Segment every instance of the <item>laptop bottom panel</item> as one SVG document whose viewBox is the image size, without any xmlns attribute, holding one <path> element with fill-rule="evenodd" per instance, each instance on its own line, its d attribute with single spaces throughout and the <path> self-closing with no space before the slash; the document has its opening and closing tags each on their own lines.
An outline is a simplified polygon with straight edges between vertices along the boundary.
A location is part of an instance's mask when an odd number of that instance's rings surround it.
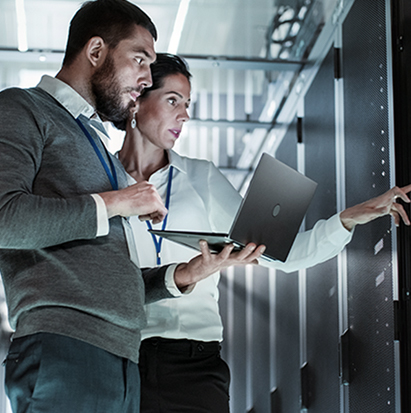
<svg viewBox="0 0 411 413">
<path fill-rule="evenodd" d="M 202 232 L 181 231 L 159 230 L 149 230 L 149 232 L 156 235 L 177 243 L 181 244 L 199 251 L 201 251 L 199 244 L 200 240 L 204 240 L 207 241 L 210 251 L 214 253 L 220 253 L 227 244 L 234 244 L 234 251 L 239 251 L 244 248 L 244 245 L 232 239 L 226 234 Z M 273 258 L 263 255 L 262 258 L 267 261 L 273 261 Z"/>
</svg>

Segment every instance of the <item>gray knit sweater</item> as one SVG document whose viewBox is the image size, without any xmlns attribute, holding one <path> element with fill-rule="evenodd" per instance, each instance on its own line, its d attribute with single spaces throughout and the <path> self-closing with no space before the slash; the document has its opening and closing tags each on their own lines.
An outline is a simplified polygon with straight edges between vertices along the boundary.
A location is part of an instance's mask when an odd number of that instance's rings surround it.
<svg viewBox="0 0 411 413">
<path fill-rule="evenodd" d="M 151 301 L 171 296 L 164 284 L 165 267 L 140 271 L 130 260 L 121 217 L 110 218 L 110 235 L 96 238 L 97 223 L 95 202 L 90 194 L 112 190 L 110 182 L 93 148 L 69 112 L 40 87 L 25 90 L 13 88 L 0 92 L 0 270 L 4 284 L 11 326 L 16 330 L 15 337 L 41 332 L 57 333 L 85 341 L 115 354 L 137 362 L 141 330 L 146 322 L 143 306 L 145 299 Z M 120 188 L 127 186 L 125 173 L 120 163 L 113 157 Z M 94 130 L 87 126 L 102 153 L 104 149 Z"/>
</svg>

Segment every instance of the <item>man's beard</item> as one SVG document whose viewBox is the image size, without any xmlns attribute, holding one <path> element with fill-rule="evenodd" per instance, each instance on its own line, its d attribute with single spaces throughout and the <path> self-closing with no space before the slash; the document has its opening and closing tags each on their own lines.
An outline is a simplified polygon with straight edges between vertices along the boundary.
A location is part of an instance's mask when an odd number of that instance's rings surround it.
<svg viewBox="0 0 411 413">
<path fill-rule="evenodd" d="M 130 108 L 134 105 L 131 100 L 128 106 L 124 107 L 122 103 L 122 96 L 121 89 L 116 78 L 116 73 L 113 60 L 111 56 L 107 55 L 105 62 L 94 74 L 91 79 L 91 88 L 95 99 L 96 111 L 103 120 L 114 122 L 126 122 L 130 114 Z"/>
</svg>

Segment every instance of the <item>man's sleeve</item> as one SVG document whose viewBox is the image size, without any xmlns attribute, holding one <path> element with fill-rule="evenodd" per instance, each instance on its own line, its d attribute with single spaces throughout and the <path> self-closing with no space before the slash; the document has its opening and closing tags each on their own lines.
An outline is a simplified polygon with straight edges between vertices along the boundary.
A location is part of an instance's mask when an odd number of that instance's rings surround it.
<svg viewBox="0 0 411 413">
<path fill-rule="evenodd" d="M 32 192 L 36 176 L 41 166 L 46 143 L 45 130 L 39 124 L 31 108 L 35 103 L 30 98 L 29 94 L 23 90 L 12 89 L 0 93 L 0 112 L 2 116 L 0 123 L 0 248 L 27 249 L 43 248 L 74 240 L 95 238 L 97 230 L 96 203 L 90 195 L 81 195 L 68 198 L 64 198 L 64 194 L 60 197 L 46 197 Z"/>
<path fill-rule="evenodd" d="M 174 298 L 175 296 L 168 290 L 166 279 L 170 277 L 170 276 L 174 277 L 174 272 L 176 265 L 167 265 L 167 266 L 148 268 L 142 268 L 141 270 L 145 285 L 145 305 L 165 298 Z"/>
<path fill-rule="evenodd" d="M 191 293 L 195 287 L 196 284 L 194 284 L 183 292 L 180 291 L 175 282 L 174 274 L 178 264 L 172 264 L 167 266 L 150 268 L 142 268 L 142 272 L 145 285 L 145 304 L 146 304 L 166 298 L 177 298 Z"/>
<path fill-rule="evenodd" d="M 109 222 L 108 218 L 107 209 L 104 201 L 100 195 L 96 194 L 91 194 L 96 204 L 97 213 L 97 231 L 96 236 L 98 237 L 107 235 L 109 232 Z"/>
</svg>

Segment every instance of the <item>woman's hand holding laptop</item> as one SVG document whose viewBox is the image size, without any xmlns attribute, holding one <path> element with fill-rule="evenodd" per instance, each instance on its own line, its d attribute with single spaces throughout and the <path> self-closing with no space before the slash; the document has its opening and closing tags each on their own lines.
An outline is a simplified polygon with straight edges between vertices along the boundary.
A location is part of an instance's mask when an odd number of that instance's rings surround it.
<svg viewBox="0 0 411 413">
<path fill-rule="evenodd" d="M 210 252 L 207 242 L 200 241 L 201 254 L 193 258 L 187 263 L 178 264 L 174 276 L 176 285 L 182 292 L 186 292 L 194 288 L 195 284 L 210 275 L 214 273 L 230 266 L 253 264 L 258 264 L 257 259 L 265 252 L 265 246 L 252 243 L 247 244 L 241 251 L 233 251 L 233 244 L 228 244 L 220 253 L 216 254 Z"/>
</svg>

